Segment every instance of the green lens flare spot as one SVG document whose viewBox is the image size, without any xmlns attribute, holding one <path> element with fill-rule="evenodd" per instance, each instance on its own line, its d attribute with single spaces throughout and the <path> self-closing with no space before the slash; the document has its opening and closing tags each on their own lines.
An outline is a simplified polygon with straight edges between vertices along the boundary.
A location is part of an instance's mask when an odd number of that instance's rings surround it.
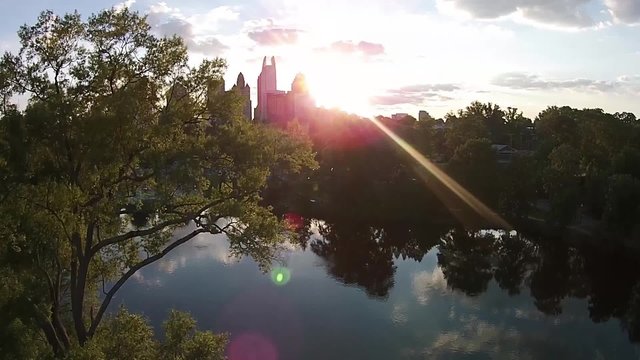
<svg viewBox="0 0 640 360">
<path fill-rule="evenodd" d="M 275 284 L 279 286 L 283 286 L 287 284 L 289 281 L 291 276 L 290 272 L 287 268 L 279 267 L 278 268 L 274 268 L 271 272 L 271 278 L 274 283 Z"/>
</svg>

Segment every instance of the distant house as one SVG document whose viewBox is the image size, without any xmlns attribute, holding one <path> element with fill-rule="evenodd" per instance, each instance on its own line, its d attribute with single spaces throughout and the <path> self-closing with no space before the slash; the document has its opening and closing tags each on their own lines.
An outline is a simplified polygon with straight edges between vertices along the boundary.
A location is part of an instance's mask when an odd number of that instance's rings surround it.
<svg viewBox="0 0 640 360">
<path fill-rule="evenodd" d="M 446 123 L 441 119 L 438 119 L 434 121 L 433 128 L 436 132 L 440 132 L 438 133 L 444 132 L 447 127 Z"/>
<path fill-rule="evenodd" d="M 395 121 L 403 120 L 408 117 L 411 116 L 407 113 L 395 113 L 397 114 L 392 114 L 391 119 Z"/>
<path fill-rule="evenodd" d="M 496 154 L 497 162 L 500 164 L 509 164 L 516 155 L 518 155 L 519 151 L 508 145 L 500 144 L 492 144 L 492 148 Z"/>
</svg>

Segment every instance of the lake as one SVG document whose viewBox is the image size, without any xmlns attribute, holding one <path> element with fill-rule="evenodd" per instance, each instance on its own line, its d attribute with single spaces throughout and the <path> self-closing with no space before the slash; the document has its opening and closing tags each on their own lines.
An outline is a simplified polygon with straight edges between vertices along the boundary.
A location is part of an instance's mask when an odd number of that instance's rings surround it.
<svg viewBox="0 0 640 360">
<path fill-rule="evenodd" d="M 158 330 L 171 308 L 191 312 L 201 328 L 230 333 L 230 360 L 358 359 L 640 359 L 640 348 L 631 341 L 640 339 L 640 289 L 636 258 L 623 252 L 575 247 L 537 239 L 533 241 L 519 234 L 490 231 L 468 232 L 460 230 L 433 231 L 429 229 L 398 227 L 378 228 L 365 224 L 328 224 L 321 221 L 306 221 L 300 229 L 301 241 L 282 253 L 283 267 L 264 274 L 250 258 L 236 259 L 230 255 L 226 237 L 219 235 L 201 236 L 182 246 L 160 261 L 138 272 L 120 291 L 110 306 L 112 310 L 123 304 L 132 311 L 144 314 Z"/>
</svg>

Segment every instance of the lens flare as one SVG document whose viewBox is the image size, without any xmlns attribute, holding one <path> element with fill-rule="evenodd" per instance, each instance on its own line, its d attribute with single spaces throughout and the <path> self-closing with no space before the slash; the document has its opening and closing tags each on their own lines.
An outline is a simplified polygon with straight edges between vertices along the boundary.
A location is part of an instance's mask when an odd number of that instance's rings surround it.
<svg viewBox="0 0 640 360">
<path fill-rule="evenodd" d="M 371 121 L 385 134 L 410 156 L 425 170 L 433 177 L 437 180 L 436 184 L 426 176 L 422 176 L 424 181 L 449 209 L 456 216 L 460 215 L 454 205 L 452 205 L 451 196 L 443 193 L 444 188 L 440 184 L 444 186 L 459 199 L 462 201 L 477 214 L 490 223 L 510 231 L 512 228 L 505 220 L 478 199 L 419 152 L 378 120 L 374 118 L 370 118 Z M 468 221 L 462 217 L 463 224 L 467 225 Z"/>
<path fill-rule="evenodd" d="M 286 268 L 282 267 L 276 267 L 278 268 L 274 268 L 271 272 L 271 278 L 274 283 L 278 286 L 284 286 L 290 281 L 291 275 L 290 271 Z"/>
</svg>

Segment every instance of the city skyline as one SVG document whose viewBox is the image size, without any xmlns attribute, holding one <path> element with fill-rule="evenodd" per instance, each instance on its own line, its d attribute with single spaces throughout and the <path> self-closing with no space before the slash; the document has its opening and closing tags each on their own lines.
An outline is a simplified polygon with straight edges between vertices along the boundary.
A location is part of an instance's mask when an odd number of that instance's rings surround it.
<svg viewBox="0 0 640 360">
<path fill-rule="evenodd" d="M 633 0 L 570 0 L 554 2 L 538 0 L 522 0 L 507 2 L 452 0 L 389 2 L 380 0 L 344 2 L 332 0 L 322 5 L 308 2 L 251 0 L 227 2 L 129 0 L 120 4 L 107 0 L 73 4 L 59 0 L 49 0 L 44 4 L 34 0 L 26 0 L 16 4 L 1 3 L 0 8 L 7 20 L 0 26 L 0 50 L 17 51 L 18 44 L 15 32 L 24 23 L 32 24 L 43 6 L 60 13 L 77 10 L 84 16 L 112 6 L 127 7 L 146 14 L 154 32 L 160 35 L 179 35 L 183 37 L 194 62 L 217 56 L 227 59 L 229 67 L 224 79 L 230 84 L 241 71 L 251 88 L 251 99 L 258 100 L 256 81 L 264 54 L 272 54 L 280 67 L 276 81 L 289 84 L 298 72 L 305 73 L 312 94 L 320 106 L 336 107 L 362 115 L 405 113 L 415 115 L 422 108 L 437 117 L 464 107 L 474 100 L 495 102 L 504 107 L 519 107 L 531 118 L 549 105 L 567 105 L 579 108 L 598 107 L 610 112 L 625 111 L 640 113 L 637 97 L 640 93 L 640 45 L 636 40 L 640 34 L 640 2 Z"/>
</svg>

